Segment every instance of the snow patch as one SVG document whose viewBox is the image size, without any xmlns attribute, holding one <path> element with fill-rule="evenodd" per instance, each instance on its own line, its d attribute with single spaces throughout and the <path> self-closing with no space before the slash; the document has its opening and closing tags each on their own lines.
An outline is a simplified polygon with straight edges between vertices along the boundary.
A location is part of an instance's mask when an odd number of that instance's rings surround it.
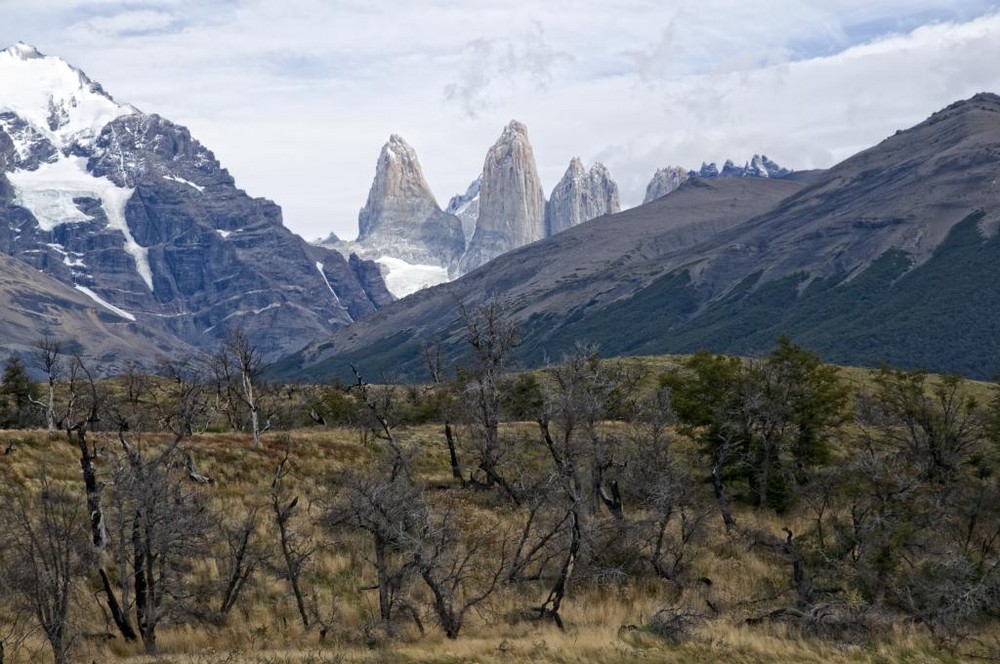
<svg viewBox="0 0 1000 664">
<path fill-rule="evenodd" d="M 330 283 L 324 271 L 324 263 L 320 262 L 316 262 L 315 265 L 323 280 L 329 290 L 333 295 L 337 303 L 341 304 L 339 297 Z"/>
<path fill-rule="evenodd" d="M 204 191 L 205 188 L 194 183 L 188 180 L 169 174 L 162 176 L 168 180 L 187 185 L 195 189 L 200 193 Z"/>
<path fill-rule="evenodd" d="M 86 267 L 86 266 L 82 259 L 83 255 L 76 252 L 68 252 L 63 245 L 58 243 L 46 243 L 46 245 L 58 253 L 62 255 L 64 265 L 71 267 Z"/>
<path fill-rule="evenodd" d="M 87 287 L 75 284 L 74 288 L 86 295 L 99 305 L 119 316 L 130 321 L 136 322 L 136 317 L 132 314 L 113 305 L 104 300 L 93 291 Z"/>
<path fill-rule="evenodd" d="M 231 231 L 216 229 L 216 232 L 224 239 L 226 239 L 231 235 L 232 231 Z"/>
<path fill-rule="evenodd" d="M 449 280 L 447 268 L 434 265 L 411 264 L 398 258 L 383 255 L 376 260 L 380 267 L 387 288 L 396 298 L 401 298 L 416 292 L 421 289 L 448 282 Z"/>
<path fill-rule="evenodd" d="M 80 157 L 67 157 L 50 164 L 45 164 L 34 171 L 15 171 L 6 175 L 15 189 L 14 203 L 30 211 L 42 230 L 49 232 L 59 225 L 92 220 L 75 204 L 74 199 L 87 198 L 98 200 L 105 212 L 108 227 L 120 231 L 124 237 L 124 248 L 134 259 L 138 273 L 152 292 L 153 288 L 152 274 L 148 259 L 148 250 L 137 243 L 130 232 L 125 216 L 125 206 L 135 189 L 121 188 L 105 177 L 95 177 L 86 170 L 87 159 Z"/>
</svg>

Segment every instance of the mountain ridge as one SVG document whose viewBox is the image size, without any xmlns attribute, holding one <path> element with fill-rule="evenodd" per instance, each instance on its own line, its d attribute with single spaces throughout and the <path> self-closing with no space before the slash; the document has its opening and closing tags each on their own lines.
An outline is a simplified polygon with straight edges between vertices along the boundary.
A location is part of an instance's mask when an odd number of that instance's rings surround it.
<svg viewBox="0 0 1000 664">
<path fill-rule="evenodd" d="M 280 356 L 378 309 L 393 297 L 356 266 L 337 253 L 311 246 L 283 226 L 280 207 L 266 199 L 249 197 L 209 151 L 182 126 L 116 101 L 82 71 L 21 43 L 0 53 L 0 250 L 79 292 L 89 292 L 95 306 L 136 319 L 138 325 L 157 337 L 173 337 L 179 347 L 209 349 L 237 327 L 247 333 L 268 359 Z"/>
<path fill-rule="evenodd" d="M 393 366 L 419 373 L 419 366 L 403 351 L 429 339 L 445 340 L 449 352 L 460 353 L 460 328 L 455 311 L 447 313 L 447 300 L 473 306 L 490 294 L 508 301 L 512 316 L 526 328 L 522 360 L 533 364 L 577 341 L 612 342 L 616 352 L 639 349 L 665 352 L 694 349 L 702 339 L 715 351 L 755 352 L 774 343 L 749 334 L 757 328 L 780 334 L 774 322 L 785 320 L 820 351 L 836 346 L 836 328 L 821 333 L 824 310 L 849 312 L 840 294 L 849 291 L 852 280 L 864 275 L 888 313 L 913 294 L 873 276 L 893 252 L 907 259 L 895 279 L 927 269 L 941 270 L 940 261 L 959 255 L 950 239 L 971 223 L 987 243 L 1000 225 L 1000 96 L 983 94 L 955 104 L 820 173 L 801 178 L 693 178 L 675 192 L 645 206 L 578 227 L 581 234 L 603 226 L 620 231 L 623 221 L 647 213 L 652 226 L 678 216 L 696 219 L 695 211 L 678 209 L 698 192 L 712 192 L 698 204 L 733 205 L 731 222 L 678 242 L 679 229 L 622 249 L 605 274 L 575 273 L 574 255 L 564 244 L 581 239 L 568 232 L 513 252 L 449 285 L 451 290 L 429 293 L 419 305 L 402 302 L 319 345 L 311 346 L 285 363 L 290 372 L 330 371 L 345 357 L 381 366 L 380 339 L 392 338 Z M 733 196 L 730 186 L 759 187 L 786 187 L 772 201 L 757 200 L 757 210 Z M 868 340 L 837 361 L 876 364 L 887 347 Z M 964 326 L 995 329 L 990 313 L 959 308 Z M 985 271 L 989 263 L 969 256 L 980 284 L 992 283 L 996 273 Z M 543 275 L 548 285 L 528 287 L 513 275 Z M 914 277 L 898 282 L 932 289 L 923 298 L 935 298 L 930 280 Z M 928 338 L 940 336 L 941 319 L 933 317 L 938 328 L 913 327 Z M 822 292 L 803 299 L 801 294 L 823 285 Z M 575 299 L 566 294 L 576 291 L 590 296 Z M 768 302 L 781 302 L 775 310 L 764 305 Z M 947 371 L 950 364 L 927 367 Z M 641 254 L 648 262 L 633 262 Z"/>
</svg>

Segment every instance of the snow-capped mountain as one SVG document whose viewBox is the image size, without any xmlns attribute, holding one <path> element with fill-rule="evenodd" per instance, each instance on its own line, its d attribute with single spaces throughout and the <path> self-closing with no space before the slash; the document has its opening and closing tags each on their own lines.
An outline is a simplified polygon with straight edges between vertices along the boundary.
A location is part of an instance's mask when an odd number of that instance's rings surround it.
<svg viewBox="0 0 1000 664">
<path fill-rule="evenodd" d="M 731 160 L 726 160 L 721 171 L 715 163 L 703 163 L 698 170 L 686 170 L 678 165 L 657 169 L 647 187 L 643 203 L 648 203 L 663 197 L 677 189 L 686 181 L 693 178 L 709 179 L 724 178 L 784 178 L 793 172 L 779 165 L 764 155 L 756 154 L 742 166 L 738 166 Z"/>
<path fill-rule="evenodd" d="M 269 200 L 247 196 L 210 152 L 183 127 L 115 100 L 77 68 L 21 43 L 0 52 L 0 250 L 88 296 L 96 306 L 142 329 L 156 330 L 195 347 L 210 347 L 235 327 L 246 331 L 268 356 L 280 355 L 371 312 L 392 298 L 363 262 L 350 263 L 338 253 L 310 245 L 283 227 L 280 208 Z"/>
</svg>

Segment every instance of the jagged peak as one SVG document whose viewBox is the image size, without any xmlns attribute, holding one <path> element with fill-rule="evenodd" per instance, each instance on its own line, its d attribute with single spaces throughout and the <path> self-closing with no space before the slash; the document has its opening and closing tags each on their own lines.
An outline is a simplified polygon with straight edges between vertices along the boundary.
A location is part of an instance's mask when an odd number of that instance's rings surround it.
<svg viewBox="0 0 1000 664">
<path fill-rule="evenodd" d="M 396 133 L 390 135 L 385 147 L 398 147 L 410 150 L 412 149 L 405 139 L 400 135 Z"/>
<path fill-rule="evenodd" d="M 407 161 L 412 162 L 416 162 L 416 157 L 415 150 L 398 134 L 394 133 L 390 135 L 389 139 L 383 146 L 381 152 L 381 156 L 391 160 L 401 156 Z M 415 166 L 419 169 L 419 165 Z"/>
<path fill-rule="evenodd" d="M 19 42 L 0 52 L 0 109 L 13 112 L 54 145 L 64 151 L 69 151 L 73 145 L 93 141 L 107 123 L 119 116 L 137 112 L 134 107 L 117 103 L 100 85 L 92 81 L 80 70 L 58 57 L 44 55 L 31 45 Z"/>
<path fill-rule="evenodd" d="M 483 179 L 482 173 L 477 178 L 470 183 L 464 194 L 459 194 L 455 195 L 451 198 L 445 212 L 451 214 L 458 214 L 472 201 L 478 198 Z"/>
<path fill-rule="evenodd" d="M 359 240 L 364 240 L 387 220 L 391 222 L 406 217 L 416 221 L 418 217 L 424 218 L 432 212 L 440 212 L 440 208 L 424 176 L 415 150 L 398 134 L 393 133 L 382 147 L 377 163 L 375 174 L 366 203 L 359 213 Z"/>
<path fill-rule="evenodd" d="M 23 60 L 39 59 L 47 57 L 33 46 L 22 41 L 19 41 L 13 45 L 4 49 L 4 53 L 16 58 Z"/>
<path fill-rule="evenodd" d="M 520 139 L 527 140 L 527 129 L 526 125 L 515 119 L 512 119 L 505 127 L 502 133 L 500 141 L 505 142 Z"/>
<path fill-rule="evenodd" d="M 589 172 L 592 176 L 596 175 L 605 178 L 610 178 L 610 171 L 607 166 L 600 162 L 595 162 L 591 167 Z"/>
</svg>

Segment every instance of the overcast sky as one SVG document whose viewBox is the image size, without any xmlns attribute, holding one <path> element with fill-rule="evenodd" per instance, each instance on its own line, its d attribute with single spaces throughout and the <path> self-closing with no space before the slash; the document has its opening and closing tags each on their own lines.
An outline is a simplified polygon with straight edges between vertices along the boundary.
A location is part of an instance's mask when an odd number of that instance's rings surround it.
<svg viewBox="0 0 1000 664">
<path fill-rule="evenodd" d="M 746 160 L 756 151 L 794 169 L 826 167 L 918 121 L 951 102 L 984 90 L 1000 92 L 1000 2 L 980 0 L 630 0 L 460 1 L 331 0 L 0 0 L 0 48 L 22 40 L 80 67 L 117 99 L 189 127 L 251 195 L 271 198 L 283 207 L 286 226 L 310 240 L 333 231 L 348 239 L 357 235 L 357 212 L 365 202 L 379 150 L 391 133 L 400 133 L 416 150 L 441 207 L 480 173 L 486 151 L 512 117 L 527 124 L 544 188 L 550 192 L 574 156 L 606 163 L 619 185 L 624 206 L 637 205 L 655 168 L 672 164 L 696 169 L 703 161 Z"/>
</svg>

